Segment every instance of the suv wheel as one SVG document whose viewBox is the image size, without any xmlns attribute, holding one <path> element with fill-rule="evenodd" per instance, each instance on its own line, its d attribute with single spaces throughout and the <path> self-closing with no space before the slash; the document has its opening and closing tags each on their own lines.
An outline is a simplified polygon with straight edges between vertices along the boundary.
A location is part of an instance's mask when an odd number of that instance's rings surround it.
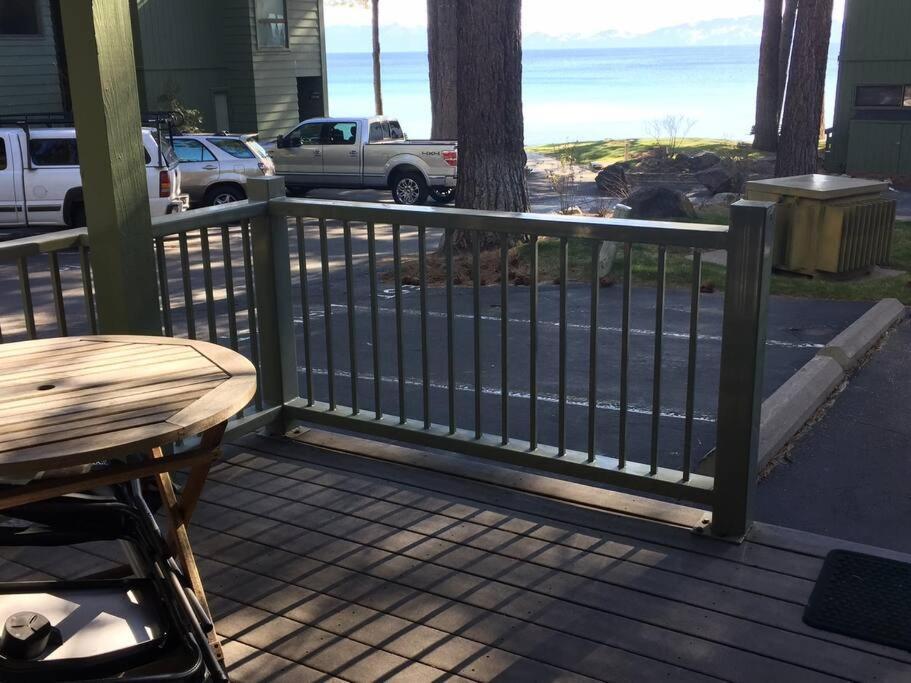
<svg viewBox="0 0 911 683">
<path fill-rule="evenodd" d="M 393 199 L 396 203 L 406 205 L 417 205 L 424 204 L 428 195 L 428 188 L 422 174 L 415 172 L 407 172 L 398 176 L 394 182 L 392 188 Z"/>
<path fill-rule="evenodd" d="M 222 185 L 210 189 L 206 194 L 205 201 L 206 205 L 212 206 L 217 205 L 222 205 L 246 199 L 244 192 L 239 187 Z"/>
</svg>

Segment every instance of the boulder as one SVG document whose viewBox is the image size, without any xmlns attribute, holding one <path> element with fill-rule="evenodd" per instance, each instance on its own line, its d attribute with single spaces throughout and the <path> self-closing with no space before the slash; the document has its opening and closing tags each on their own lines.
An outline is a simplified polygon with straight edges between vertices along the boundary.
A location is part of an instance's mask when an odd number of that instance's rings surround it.
<svg viewBox="0 0 911 683">
<path fill-rule="evenodd" d="M 738 190 L 741 179 L 738 174 L 728 170 L 719 164 L 710 168 L 700 171 L 695 174 L 697 180 L 705 186 L 712 194 L 734 192 Z"/>
<path fill-rule="evenodd" d="M 741 199 L 741 195 L 733 192 L 723 192 L 703 199 L 696 204 L 702 209 L 727 209 L 733 203 Z"/>
<path fill-rule="evenodd" d="M 624 203 L 630 207 L 629 218 L 652 219 L 681 218 L 696 218 L 696 212 L 691 202 L 682 192 L 666 187 L 657 186 L 640 188 L 636 190 L 627 197 Z"/>
<path fill-rule="evenodd" d="M 709 151 L 702 151 L 690 158 L 689 168 L 692 172 L 705 170 L 717 165 L 721 162 L 721 157 L 713 152 Z"/>
<path fill-rule="evenodd" d="M 610 195 L 618 195 L 623 194 L 617 190 L 627 187 L 626 166 L 620 163 L 615 163 L 604 168 L 596 175 L 595 182 L 600 191 Z"/>
</svg>

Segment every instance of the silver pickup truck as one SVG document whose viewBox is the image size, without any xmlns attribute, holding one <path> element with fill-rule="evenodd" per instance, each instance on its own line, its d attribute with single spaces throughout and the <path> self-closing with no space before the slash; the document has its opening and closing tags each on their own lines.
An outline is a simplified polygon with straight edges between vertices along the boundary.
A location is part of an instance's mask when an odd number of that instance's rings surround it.
<svg viewBox="0 0 911 683">
<path fill-rule="evenodd" d="M 304 121 L 267 147 L 276 167 L 276 174 L 284 176 L 289 192 L 300 193 L 308 189 L 328 187 L 349 188 L 389 188 L 396 203 L 403 204 L 423 204 L 428 197 L 439 203 L 445 203 L 453 199 L 457 176 L 457 151 L 455 142 L 407 140 L 397 120 L 379 116 L 358 118 L 315 118 Z"/>
</svg>

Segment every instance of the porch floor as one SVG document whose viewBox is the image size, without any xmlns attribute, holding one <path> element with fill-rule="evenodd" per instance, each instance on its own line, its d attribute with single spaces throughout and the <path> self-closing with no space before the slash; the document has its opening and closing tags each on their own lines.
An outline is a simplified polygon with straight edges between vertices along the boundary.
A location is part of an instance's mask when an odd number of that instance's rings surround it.
<svg viewBox="0 0 911 683">
<path fill-rule="evenodd" d="M 741 546 L 701 537 L 690 531 L 701 512 L 470 461 L 433 471 L 418 466 L 422 456 L 387 446 L 370 458 L 338 449 L 329 435 L 318 445 L 251 435 L 232 444 L 212 473 L 195 516 L 192 538 L 234 681 L 381 680 L 586 680 L 639 681 L 742 680 L 746 681 L 911 680 L 911 653 L 816 630 L 802 623 L 802 613 L 825 555 L 832 547 L 860 548 L 855 544 L 760 524 Z M 12 556 L 2 578 L 28 567 L 53 574 L 53 563 L 29 553 Z M 86 552 L 86 567 L 104 561 Z M 892 552 L 865 550 L 909 560 Z M 470 478 L 452 474 L 460 466 Z"/>
</svg>

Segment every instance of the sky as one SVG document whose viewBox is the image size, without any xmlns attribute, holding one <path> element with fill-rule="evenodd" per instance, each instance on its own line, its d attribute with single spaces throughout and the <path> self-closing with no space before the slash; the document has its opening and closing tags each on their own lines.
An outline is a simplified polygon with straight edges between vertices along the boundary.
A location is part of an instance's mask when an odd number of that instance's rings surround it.
<svg viewBox="0 0 911 683">
<path fill-rule="evenodd" d="M 554 0 L 522 0 L 523 35 L 536 41 L 543 47 L 566 47 L 576 44 L 588 45 L 585 41 L 605 34 L 632 44 L 698 44 L 702 45 L 758 43 L 763 0 L 560 0 L 557 11 Z M 331 52 L 369 51 L 369 39 L 365 45 L 362 38 L 371 20 L 369 11 L 354 0 L 326 0 L 327 47 Z M 380 27 L 405 49 L 417 49 L 419 35 L 426 29 L 426 0 L 380 0 Z M 835 0 L 833 23 L 840 25 L 844 9 L 844 0 Z"/>
</svg>

